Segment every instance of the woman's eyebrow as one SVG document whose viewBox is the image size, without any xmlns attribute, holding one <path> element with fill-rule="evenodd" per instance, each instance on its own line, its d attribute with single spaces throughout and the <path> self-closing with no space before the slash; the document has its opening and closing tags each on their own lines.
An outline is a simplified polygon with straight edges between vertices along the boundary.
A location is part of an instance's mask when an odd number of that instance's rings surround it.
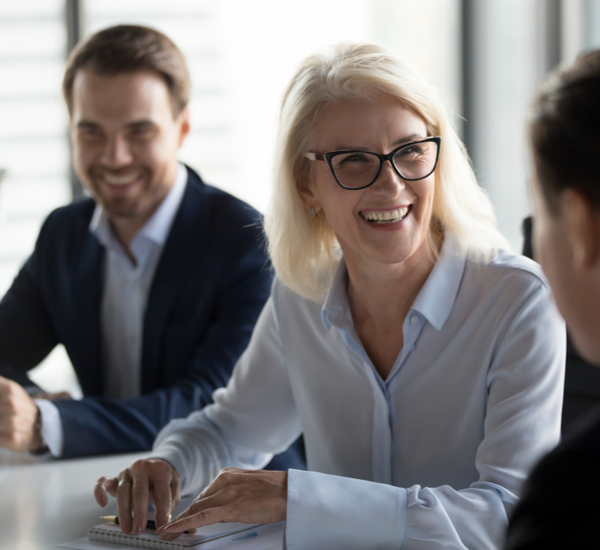
<svg viewBox="0 0 600 550">
<path fill-rule="evenodd" d="M 394 142 L 394 145 L 397 146 L 414 141 L 422 139 L 426 139 L 427 136 L 415 133 L 413 133 L 399 139 Z"/>
</svg>

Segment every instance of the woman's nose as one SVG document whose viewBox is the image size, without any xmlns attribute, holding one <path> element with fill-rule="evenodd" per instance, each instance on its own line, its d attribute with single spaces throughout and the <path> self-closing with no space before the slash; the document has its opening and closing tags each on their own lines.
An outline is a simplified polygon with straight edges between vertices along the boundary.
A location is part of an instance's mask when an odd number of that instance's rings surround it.
<svg viewBox="0 0 600 550">
<path fill-rule="evenodd" d="M 373 191 L 376 192 L 388 194 L 395 194 L 402 190 L 406 186 L 406 182 L 400 177 L 395 169 L 392 165 L 390 160 L 385 160 L 382 165 L 380 172 L 376 180 L 373 184 Z"/>
</svg>

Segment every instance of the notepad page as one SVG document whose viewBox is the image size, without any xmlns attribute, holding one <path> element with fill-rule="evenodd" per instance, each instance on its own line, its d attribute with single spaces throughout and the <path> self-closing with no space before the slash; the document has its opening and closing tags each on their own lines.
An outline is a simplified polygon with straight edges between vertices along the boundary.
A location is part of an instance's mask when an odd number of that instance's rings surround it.
<svg viewBox="0 0 600 550">
<path fill-rule="evenodd" d="M 164 541 L 153 530 L 147 529 L 138 536 L 123 534 L 119 526 L 112 524 L 100 524 L 88 529 L 88 539 L 154 550 L 169 549 L 185 549 L 200 545 L 203 543 L 256 527 L 256 525 L 252 525 L 240 523 L 219 523 L 199 528 L 197 533 L 191 534 L 183 534 L 173 541 Z"/>
</svg>

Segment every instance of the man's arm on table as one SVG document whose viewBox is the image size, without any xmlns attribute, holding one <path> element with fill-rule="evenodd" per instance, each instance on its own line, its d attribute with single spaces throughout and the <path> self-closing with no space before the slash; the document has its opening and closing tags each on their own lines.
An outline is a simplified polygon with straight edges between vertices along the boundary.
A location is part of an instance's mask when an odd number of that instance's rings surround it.
<svg viewBox="0 0 600 550">
<path fill-rule="evenodd" d="M 244 275 L 222 296 L 216 317 L 204 339 L 197 348 L 185 375 L 172 385 L 132 399 L 119 400 L 96 397 L 85 398 L 80 401 L 59 401 L 53 402 L 60 412 L 64 433 L 63 457 L 93 454 L 132 452 L 150 449 L 159 430 L 171 419 L 186 416 L 212 402 L 212 394 L 215 389 L 226 385 L 237 359 L 246 346 L 269 289 L 269 272 L 260 272 L 253 275 Z"/>
<path fill-rule="evenodd" d="M 211 402 L 214 389 L 225 385 L 239 356 L 247 344 L 255 322 L 269 293 L 271 278 L 260 238 L 261 230 L 256 225 L 250 229 L 244 222 L 244 239 L 237 239 L 226 270 L 219 277 L 219 284 L 202 289 L 212 297 L 210 329 L 204 331 L 200 341 L 192 344 L 194 335 L 198 333 L 193 324 L 179 324 L 184 330 L 178 335 L 176 330 L 169 345 L 174 346 L 193 346 L 187 368 L 182 370 L 179 377 L 161 388 L 134 399 L 114 400 L 89 395 L 81 401 L 57 401 L 52 404 L 60 413 L 64 442 L 61 457 L 136 451 L 149 449 L 156 434 L 171 418 L 183 416 Z M 0 305 L 0 365 L 9 365 L 14 372 L 25 373 L 39 363 L 59 341 L 53 323 L 58 315 L 51 316 L 44 294 L 52 293 L 52 285 L 69 285 L 69 272 L 64 273 L 66 281 L 62 281 L 60 268 L 52 273 L 48 251 L 61 237 L 60 216 L 51 215 L 41 232 L 35 250 Z M 168 377 L 166 370 L 174 365 L 161 365 L 160 380 Z M 210 257 L 200 266 L 206 270 L 212 267 Z M 41 289 L 43 284 L 50 287 L 50 291 Z M 71 356 L 69 343 L 64 343 Z M 87 231 L 87 224 L 78 229 Z M 78 376 L 82 368 L 79 364 Z"/>
<path fill-rule="evenodd" d="M 33 451 L 43 447 L 40 430 L 37 406 L 24 387 L 35 386 L 28 378 L 27 372 L 43 360 L 58 343 L 38 282 L 38 274 L 40 267 L 40 256 L 34 252 L 22 268 L 9 290 L 0 303 L 0 446 L 14 451 Z"/>
</svg>

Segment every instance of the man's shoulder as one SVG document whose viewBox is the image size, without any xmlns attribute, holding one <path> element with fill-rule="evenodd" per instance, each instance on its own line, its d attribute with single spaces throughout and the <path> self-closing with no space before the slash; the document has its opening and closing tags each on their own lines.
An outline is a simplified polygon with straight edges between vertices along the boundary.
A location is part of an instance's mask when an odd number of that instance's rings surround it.
<svg viewBox="0 0 600 550">
<path fill-rule="evenodd" d="M 54 229 L 66 229 L 70 230 L 80 225 L 89 226 L 92 217 L 96 206 L 95 202 L 89 197 L 87 197 L 57 208 L 50 213 L 46 219 L 44 226 Z"/>
<path fill-rule="evenodd" d="M 60 250 L 64 252 L 72 252 L 88 246 L 92 236 L 89 227 L 95 208 L 95 202 L 90 198 L 85 198 L 53 210 L 46 218 L 39 233 L 36 245 L 38 252 L 54 253 Z"/>
<path fill-rule="evenodd" d="M 255 223 L 263 218 L 261 214 L 254 208 L 247 203 L 231 194 L 213 185 L 205 183 L 201 178 L 194 170 L 187 166 L 188 172 L 188 183 L 185 196 L 184 196 L 190 207 L 200 210 L 207 207 L 213 216 L 229 216 L 229 222 L 241 221 L 244 225 Z"/>
</svg>

